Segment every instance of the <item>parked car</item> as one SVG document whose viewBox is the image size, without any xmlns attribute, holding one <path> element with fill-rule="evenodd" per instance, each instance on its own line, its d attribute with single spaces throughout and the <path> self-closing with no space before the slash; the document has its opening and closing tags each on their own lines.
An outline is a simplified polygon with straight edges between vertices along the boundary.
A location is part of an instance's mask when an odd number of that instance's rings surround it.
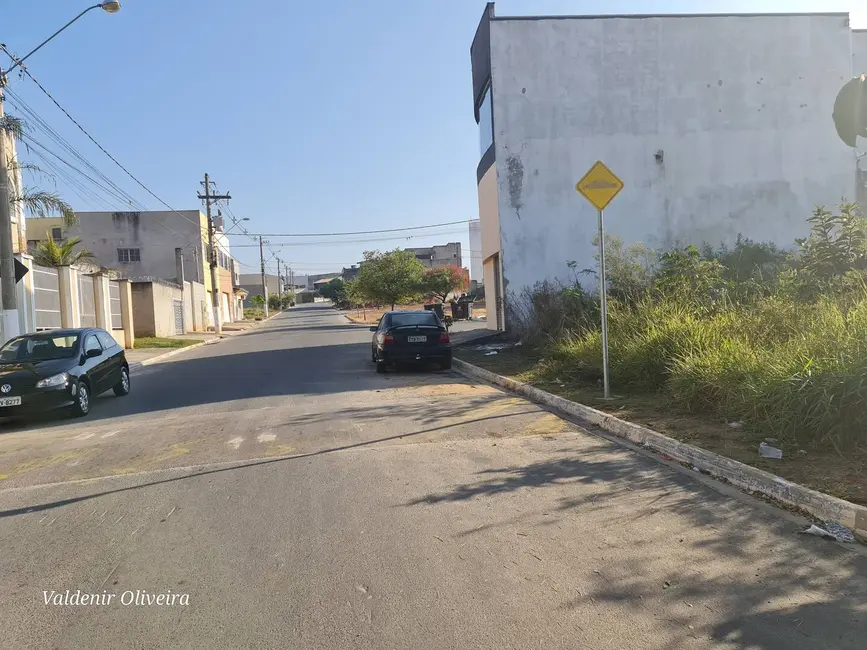
<svg viewBox="0 0 867 650">
<path fill-rule="evenodd" d="M 448 330 L 434 311 L 390 311 L 383 315 L 378 326 L 369 328 L 374 334 L 372 344 L 372 359 L 376 366 L 377 372 L 383 373 L 389 365 L 400 363 L 414 363 L 435 362 L 443 369 L 450 369 L 452 365 L 452 350 Z"/>
<path fill-rule="evenodd" d="M 74 416 L 85 416 L 91 411 L 91 398 L 112 388 L 117 396 L 126 396 L 130 391 L 129 367 L 123 349 L 107 331 L 94 328 L 54 330 L 20 336 L 12 339 L 0 348 L 0 417 L 19 417 L 55 409 L 68 408 Z"/>
</svg>

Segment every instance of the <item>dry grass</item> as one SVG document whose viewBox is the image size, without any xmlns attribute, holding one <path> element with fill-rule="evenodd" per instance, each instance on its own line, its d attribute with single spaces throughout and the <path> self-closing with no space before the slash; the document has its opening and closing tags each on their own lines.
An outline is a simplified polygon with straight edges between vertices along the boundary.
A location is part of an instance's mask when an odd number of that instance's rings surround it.
<svg viewBox="0 0 867 650">
<path fill-rule="evenodd" d="M 504 350 L 493 356 L 486 356 L 481 352 L 458 348 L 455 353 L 460 359 L 491 371 L 535 386 L 552 393 L 645 426 L 676 439 L 770 472 L 796 483 L 863 505 L 867 505 L 867 452 L 860 450 L 841 455 L 831 448 L 801 448 L 794 442 L 780 443 L 784 453 L 783 460 L 769 460 L 759 456 L 758 447 L 768 433 L 747 426 L 735 429 L 717 416 L 686 412 L 663 394 L 633 391 L 621 391 L 613 385 L 616 400 L 603 401 L 601 387 L 592 383 L 581 383 L 560 379 L 550 364 L 531 349 Z"/>
</svg>

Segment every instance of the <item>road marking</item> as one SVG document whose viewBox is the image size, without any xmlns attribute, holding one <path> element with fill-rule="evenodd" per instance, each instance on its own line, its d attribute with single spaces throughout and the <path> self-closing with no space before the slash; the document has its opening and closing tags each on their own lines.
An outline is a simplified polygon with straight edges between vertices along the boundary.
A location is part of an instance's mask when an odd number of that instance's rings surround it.
<svg viewBox="0 0 867 650">
<path fill-rule="evenodd" d="M 244 441 L 244 437 L 236 437 L 229 440 L 227 444 L 237 450 L 239 449 L 241 445 Z"/>
<path fill-rule="evenodd" d="M 116 431 L 112 431 L 104 433 L 101 437 L 102 438 L 107 438 L 112 437 L 118 433 L 122 430 L 114 430 Z"/>
<path fill-rule="evenodd" d="M 257 436 L 257 441 L 261 443 L 271 442 L 276 440 L 276 435 L 272 433 L 262 433 Z"/>
<path fill-rule="evenodd" d="M 95 436 L 97 434 L 91 433 L 85 433 L 79 435 L 74 438 L 76 440 L 86 440 Z"/>
</svg>

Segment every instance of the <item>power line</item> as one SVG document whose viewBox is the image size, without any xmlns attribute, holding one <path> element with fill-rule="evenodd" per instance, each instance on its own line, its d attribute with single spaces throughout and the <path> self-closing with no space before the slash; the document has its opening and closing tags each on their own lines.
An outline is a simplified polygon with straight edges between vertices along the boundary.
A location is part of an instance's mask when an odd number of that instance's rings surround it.
<svg viewBox="0 0 867 650">
<path fill-rule="evenodd" d="M 422 226 L 365 231 L 320 233 L 273 234 L 253 233 L 250 236 L 275 237 L 310 237 L 341 236 L 362 235 L 409 231 L 427 229 L 440 227 L 468 223 L 475 220 L 463 220 Z M 444 233 L 431 233 L 433 235 Z"/>
</svg>

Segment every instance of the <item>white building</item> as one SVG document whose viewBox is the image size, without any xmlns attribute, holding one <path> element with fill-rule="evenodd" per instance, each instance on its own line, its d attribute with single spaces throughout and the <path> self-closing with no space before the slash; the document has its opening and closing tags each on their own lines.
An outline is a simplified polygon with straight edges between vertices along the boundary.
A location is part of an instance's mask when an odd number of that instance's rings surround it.
<svg viewBox="0 0 867 650">
<path fill-rule="evenodd" d="M 511 304 L 520 299 L 523 289 L 545 280 L 569 282 L 573 276 L 566 263 L 575 259 L 579 268 L 594 267 L 596 212 L 573 188 L 595 160 L 603 160 L 626 184 L 606 211 L 606 232 L 663 249 L 679 243 L 733 242 L 739 233 L 754 239 L 787 245 L 807 231 L 806 219 L 816 204 L 834 205 L 843 197 L 856 198 L 856 153 L 837 138 L 831 116 L 836 93 L 853 74 L 853 54 L 867 65 L 867 34 L 852 33 L 847 13 L 750 15 L 499 17 L 488 3 L 471 48 L 475 110 L 481 136 L 480 163 L 477 171 L 484 271 L 489 296 L 497 296 L 496 318 L 489 318 L 489 327 L 506 328 Z"/>
</svg>

